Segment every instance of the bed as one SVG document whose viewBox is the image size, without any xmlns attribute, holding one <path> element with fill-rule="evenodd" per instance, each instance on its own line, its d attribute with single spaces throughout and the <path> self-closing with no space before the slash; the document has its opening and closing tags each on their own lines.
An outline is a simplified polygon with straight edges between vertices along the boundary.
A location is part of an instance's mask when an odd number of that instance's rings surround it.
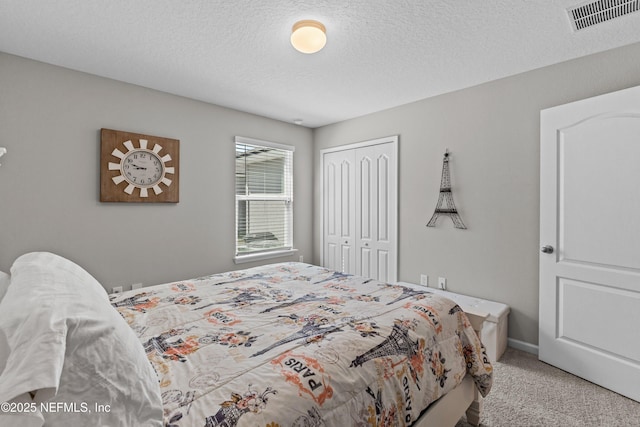
<svg viewBox="0 0 640 427">
<path fill-rule="evenodd" d="M 480 397 L 488 394 L 492 383 L 492 367 L 474 329 L 483 323 L 483 316 L 464 312 L 453 302 L 422 289 L 387 284 L 302 263 L 280 263 L 154 286 L 108 296 L 110 324 L 123 323 L 126 340 L 117 335 L 90 352 L 92 363 L 109 365 L 114 354 L 126 350 L 136 353 L 125 358 L 137 360 L 118 388 L 123 396 L 71 394 L 62 374 L 57 385 L 33 383 L 24 386 L 6 368 L 0 377 L 0 401 L 40 402 L 53 400 L 84 403 L 89 409 L 108 404 L 112 411 L 53 413 L 45 406 L 38 415 L 52 425 L 82 425 L 87 422 L 109 425 L 163 425 L 167 427 L 212 426 L 351 426 L 454 425 L 466 410 L 469 422 L 479 424 Z M 9 332 L 17 323 L 6 318 L 30 318 L 24 309 L 13 309 L 19 305 L 32 304 L 17 288 L 36 287 L 38 297 L 55 298 L 59 310 L 61 286 L 71 305 L 85 304 L 81 292 L 93 278 L 72 262 L 48 253 L 33 253 L 19 258 L 11 269 L 11 284 L 0 306 L 0 330 L 9 335 L 8 342 L 21 340 Z M 130 420 L 118 424 L 112 408 L 121 406 L 124 399 L 134 400 L 125 411 Z M 82 328 L 71 324 L 66 331 L 67 348 L 70 337 Z M 100 293 L 98 283 L 91 282 L 92 300 Z M 0 352 L 0 362 L 15 371 L 16 360 L 9 364 Z M 48 358 L 28 362 L 47 365 Z M 56 291 L 46 293 L 54 282 Z M 90 339 L 83 337 L 85 344 L 93 345 Z M 35 414 L 8 414 L 15 417 Z M 19 358 L 24 367 L 26 355 Z"/>
</svg>

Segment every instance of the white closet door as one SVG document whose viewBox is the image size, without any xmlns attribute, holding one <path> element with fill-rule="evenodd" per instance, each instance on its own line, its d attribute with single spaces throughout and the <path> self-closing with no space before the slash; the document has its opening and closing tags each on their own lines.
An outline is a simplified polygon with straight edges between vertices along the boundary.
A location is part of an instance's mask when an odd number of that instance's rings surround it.
<svg viewBox="0 0 640 427">
<path fill-rule="evenodd" d="M 354 240 L 355 218 L 355 151 L 336 151 L 324 154 L 323 177 L 323 184 L 324 192 L 323 196 L 324 212 L 323 218 L 324 238 L 324 266 L 337 271 L 348 273 L 355 273 L 355 257 Z"/>
<path fill-rule="evenodd" d="M 387 282 L 395 282 L 397 278 L 397 136 L 324 151 L 322 155 L 323 163 L 323 266 L 347 273 L 356 274 Z"/>
<path fill-rule="evenodd" d="M 396 153 L 393 144 L 387 143 L 361 148 L 355 150 L 356 166 L 356 260 L 357 274 L 386 282 L 394 282 L 397 275 L 395 269 L 396 216 L 397 210 L 394 203 L 397 189 Z"/>
</svg>

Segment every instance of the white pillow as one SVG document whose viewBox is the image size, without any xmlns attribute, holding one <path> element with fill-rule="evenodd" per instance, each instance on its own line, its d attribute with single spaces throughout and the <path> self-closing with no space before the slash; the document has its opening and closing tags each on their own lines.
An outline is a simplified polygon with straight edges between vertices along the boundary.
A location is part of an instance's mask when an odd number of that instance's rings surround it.
<svg viewBox="0 0 640 427">
<path fill-rule="evenodd" d="M 91 275 L 71 261 L 50 253 L 37 252 L 24 255 L 17 259 L 11 269 L 11 284 L 1 304 L 0 319 L 0 402 L 18 401 L 32 398 L 37 409 L 41 409 L 40 402 L 45 402 L 45 410 L 41 414 L 47 426 L 162 426 L 162 406 L 158 380 L 140 342 L 125 321 L 109 303 L 106 291 Z M 23 424 L 7 417 L 0 411 L 0 426 L 6 423 Z M 24 419 L 24 425 L 33 425 L 33 413 L 30 419 Z M 56 410 L 47 410 L 49 404 Z"/>
<path fill-rule="evenodd" d="M 6 292 L 10 282 L 10 275 L 1 271 L 0 272 L 0 300 L 1 302 Z"/>
</svg>

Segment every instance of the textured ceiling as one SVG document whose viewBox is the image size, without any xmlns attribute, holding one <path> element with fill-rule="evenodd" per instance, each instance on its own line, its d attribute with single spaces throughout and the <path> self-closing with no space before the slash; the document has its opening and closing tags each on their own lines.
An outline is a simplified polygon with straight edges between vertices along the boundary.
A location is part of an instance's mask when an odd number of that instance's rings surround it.
<svg viewBox="0 0 640 427">
<path fill-rule="evenodd" d="M 574 33 L 565 9 L 584 2 L 580 0 L 388 0 L 317 1 L 289 0 L 0 0 L 0 51 L 289 122 L 302 118 L 305 127 L 321 126 L 597 52 L 640 41 L 640 13 L 636 13 Z M 316 55 L 305 55 L 294 50 L 289 43 L 290 28 L 300 19 L 316 19 L 326 24 L 328 45 Z"/>
</svg>

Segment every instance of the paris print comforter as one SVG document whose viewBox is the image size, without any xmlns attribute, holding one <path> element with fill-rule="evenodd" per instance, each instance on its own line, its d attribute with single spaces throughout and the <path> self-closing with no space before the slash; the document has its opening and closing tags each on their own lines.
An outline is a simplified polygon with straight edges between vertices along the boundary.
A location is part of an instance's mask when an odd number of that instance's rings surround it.
<svg viewBox="0 0 640 427">
<path fill-rule="evenodd" d="M 282 263 L 150 287 L 110 296 L 111 302 L 137 334 L 158 376 L 161 388 L 166 426 L 256 426 L 273 427 L 296 426 L 352 426 L 410 425 L 428 405 L 460 383 L 466 374 L 471 374 L 481 394 L 486 396 L 492 385 L 492 367 L 466 316 L 455 303 L 426 291 L 387 284 L 302 263 Z"/>
</svg>

